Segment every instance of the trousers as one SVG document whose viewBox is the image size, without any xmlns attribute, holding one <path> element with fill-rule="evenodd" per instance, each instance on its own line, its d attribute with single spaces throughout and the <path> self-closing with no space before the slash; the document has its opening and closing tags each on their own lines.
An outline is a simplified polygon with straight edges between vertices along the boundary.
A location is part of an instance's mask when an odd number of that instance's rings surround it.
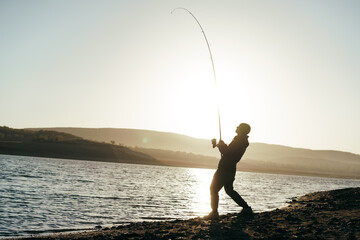
<svg viewBox="0 0 360 240">
<path fill-rule="evenodd" d="M 217 211 L 219 202 L 219 194 L 218 194 L 222 187 L 224 187 L 226 194 L 230 196 L 238 205 L 244 208 L 245 208 L 249 207 L 247 203 L 245 201 L 233 188 L 233 183 L 235 179 L 235 174 L 233 174 L 217 170 L 214 175 L 210 187 L 211 203 L 211 207 L 214 212 Z"/>
</svg>

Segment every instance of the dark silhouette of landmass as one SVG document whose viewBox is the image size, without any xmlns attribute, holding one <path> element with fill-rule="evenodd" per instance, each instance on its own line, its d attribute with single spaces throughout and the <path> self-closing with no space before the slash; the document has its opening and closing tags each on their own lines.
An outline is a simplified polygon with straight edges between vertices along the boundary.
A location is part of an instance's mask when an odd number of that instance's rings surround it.
<svg viewBox="0 0 360 240">
<path fill-rule="evenodd" d="M 165 150 L 159 149 L 155 149 L 135 147 L 134 150 L 140 152 L 142 152 L 148 155 L 152 156 L 160 161 L 165 163 L 169 166 L 186 167 L 205 168 L 216 169 L 219 159 L 215 157 L 208 156 L 190 153 L 185 152 Z"/>
<path fill-rule="evenodd" d="M 143 153 L 135 151 L 123 146 L 86 140 L 70 134 L 53 131 L 44 130 L 36 131 L 20 129 L 13 129 L 6 127 L 0 127 L 0 154 L 46 157 L 57 158 L 100 161 L 111 162 L 133 163 L 142 164 L 165 165 L 152 157 Z"/>
<path fill-rule="evenodd" d="M 102 142 L 109 142 L 114 141 L 125 146 L 131 147 L 135 150 L 152 156 L 165 164 L 173 166 L 211 168 L 216 168 L 219 158 L 219 152 L 212 148 L 210 140 L 193 138 L 188 136 L 172 133 L 167 133 L 147 130 L 102 128 L 98 129 L 92 128 L 44 128 L 44 130 L 50 130 L 68 133 L 87 139 L 90 139 Z M 360 178 L 360 155 L 346 152 L 326 150 L 314 150 L 277 145 L 260 143 L 251 143 L 242 159 L 238 165 L 238 169 L 244 171 L 266 172 L 273 173 L 325 176 L 355 178 Z"/>
<path fill-rule="evenodd" d="M 114 141 L 125 146 L 158 149 L 185 152 L 210 156 L 219 157 L 219 151 L 213 149 L 209 144 L 209 140 L 200 139 L 194 138 L 184 135 L 172 133 L 146 130 L 130 129 L 100 128 L 37 128 L 29 130 L 49 130 L 67 133 L 87 139 L 102 142 L 109 142 Z"/>
</svg>

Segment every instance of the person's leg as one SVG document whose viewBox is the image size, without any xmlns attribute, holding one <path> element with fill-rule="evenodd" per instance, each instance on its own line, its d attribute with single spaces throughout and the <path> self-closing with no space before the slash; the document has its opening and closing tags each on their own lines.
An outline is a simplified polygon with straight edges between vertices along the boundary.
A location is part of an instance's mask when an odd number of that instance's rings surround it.
<svg viewBox="0 0 360 240">
<path fill-rule="evenodd" d="M 214 212 L 214 213 L 218 211 L 219 196 L 219 192 L 224 185 L 223 181 L 219 175 L 219 173 L 217 172 L 215 172 L 212 182 L 210 186 L 211 204 L 212 212 Z"/>
<path fill-rule="evenodd" d="M 224 186 L 225 190 L 226 193 L 240 206 L 244 208 L 250 208 L 248 204 L 245 201 L 233 188 L 233 180 L 226 182 Z"/>
</svg>

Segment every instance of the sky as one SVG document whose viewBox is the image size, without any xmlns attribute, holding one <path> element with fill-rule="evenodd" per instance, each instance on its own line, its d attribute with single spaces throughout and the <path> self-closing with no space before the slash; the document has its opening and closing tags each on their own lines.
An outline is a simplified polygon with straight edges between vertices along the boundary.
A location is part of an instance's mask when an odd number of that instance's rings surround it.
<svg viewBox="0 0 360 240">
<path fill-rule="evenodd" d="M 219 138 L 218 105 L 220 109 L 222 137 L 226 143 L 234 137 L 236 127 L 242 122 L 249 123 L 253 127 L 248 141 L 324 150 L 338 150 L 360 154 L 360 2 L 348 0 L 306 0 L 300 1 L 286 0 L 224 0 L 220 1 L 200 0 L 117 0 L 37 1 L 1 0 L 0 8 L 0 125 L 14 128 L 47 127 L 135 128 L 178 133 L 200 138 Z M 171 11 L 178 7 L 187 8 L 195 15 L 202 25 L 209 41 L 214 61 L 217 80 L 215 87 L 210 57 L 202 32 L 194 19 L 184 10 Z"/>
</svg>

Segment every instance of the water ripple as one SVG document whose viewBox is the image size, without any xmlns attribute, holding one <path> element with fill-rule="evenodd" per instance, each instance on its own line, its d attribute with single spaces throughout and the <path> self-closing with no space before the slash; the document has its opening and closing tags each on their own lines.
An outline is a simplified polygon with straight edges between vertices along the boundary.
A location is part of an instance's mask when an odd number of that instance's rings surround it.
<svg viewBox="0 0 360 240">
<path fill-rule="evenodd" d="M 41 158 L 0 155 L 0 237 L 21 236 L 33 234 L 83 230 L 92 228 L 97 225 L 127 224 L 132 222 L 183 219 L 206 215 L 210 210 L 209 186 L 215 170 L 136 165 Z M 234 187 L 256 211 L 264 211 L 282 207 L 295 196 L 299 196 L 309 192 L 359 186 L 360 180 L 333 179 L 238 172 Z M 219 211 L 223 214 L 240 210 L 232 200 L 221 190 Z"/>
</svg>

